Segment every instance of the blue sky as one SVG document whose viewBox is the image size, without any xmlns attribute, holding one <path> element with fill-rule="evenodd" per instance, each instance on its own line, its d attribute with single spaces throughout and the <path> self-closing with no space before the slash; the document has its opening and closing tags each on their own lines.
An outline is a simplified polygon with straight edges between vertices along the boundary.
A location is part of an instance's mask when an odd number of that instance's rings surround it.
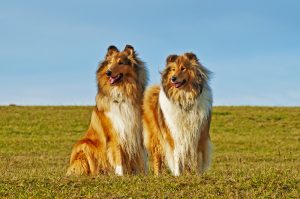
<svg viewBox="0 0 300 199">
<path fill-rule="evenodd" d="M 133 45 L 141 57 L 147 64 L 150 74 L 150 84 L 156 83 L 160 81 L 159 71 L 163 69 L 166 57 L 170 54 L 179 54 L 192 51 L 196 53 L 201 62 L 214 73 L 211 83 L 214 94 L 214 105 L 243 105 L 300 106 L 300 11 L 300 1 L 293 0 L 279 1 L 272 0 L 256 1 L 225 0 L 213 1 L 191 0 L 180 1 L 162 0 L 142 1 L 135 0 L 123 1 L 98 1 L 94 0 L 50 1 L 27 1 L 1 0 L 0 8 L 0 104 L 4 105 L 12 103 L 23 105 L 93 105 L 96 92 L 95 72 L 98 63 L 104 56 L 109 45 L 114 44 L 122 50 L 127 43 Z"/>
</svg>

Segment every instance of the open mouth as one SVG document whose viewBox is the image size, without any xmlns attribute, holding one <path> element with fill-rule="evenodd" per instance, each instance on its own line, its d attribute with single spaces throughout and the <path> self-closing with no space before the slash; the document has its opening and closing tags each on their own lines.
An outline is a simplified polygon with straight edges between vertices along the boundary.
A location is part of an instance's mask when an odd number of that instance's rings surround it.
<svg viewBox="0 0 300 199">
<path fill-rule="evenodd" d="M 118 74 L 118 75 L 114 77 L 110 76 L 109 78 L 110 84 L 114 84 L 121 81 L 123 77 L 123 76 L 122 72 L 121 74 Z"/>
<path fill-rule="evenodd" d="M 174 88 L 179 88 L 180 87 L 186 83 L 186 80 L 184 80 L 179 82 L 175 82 L 172 84 L 176 87 Z"/>
</svg>

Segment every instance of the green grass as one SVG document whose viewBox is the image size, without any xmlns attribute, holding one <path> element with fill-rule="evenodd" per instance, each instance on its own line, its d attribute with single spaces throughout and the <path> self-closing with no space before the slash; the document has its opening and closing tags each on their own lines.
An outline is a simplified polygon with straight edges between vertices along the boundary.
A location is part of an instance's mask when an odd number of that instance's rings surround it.
<svg viewBox="0 0 300 199">
<path fill-rule="evenodd" d="M 157 178 L 151 174 L 147 176 L 126 176 L 122 177 L 108 176 L 70 178 L 64 177 L 67 167 L 72 146 L 78 139 L 82 137 L 89 124 L 92 107 L 12 107 L 0 107 L 0 198 L 115 198 L 214 198 L 218 197 L 227 198 L 300 198 L 300 108 L 246 107 L 215 107 L 213 111 L 211 138 L 214 145 L 212 166 L 208 172 L 201 176 L 190 175 L 186 174 L 179 177 L 174 177 L 167 173 Z"/>
</svg>

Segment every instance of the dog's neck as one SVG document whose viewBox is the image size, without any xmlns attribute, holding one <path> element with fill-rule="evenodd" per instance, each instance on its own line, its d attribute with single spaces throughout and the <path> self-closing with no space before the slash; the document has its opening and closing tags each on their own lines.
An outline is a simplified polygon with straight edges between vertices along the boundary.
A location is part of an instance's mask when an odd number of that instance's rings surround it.
<svg viewBox="0 0 300 199">
<path fill-rule="evenodd" d="M 183 111 L 188 111 L 194 107 L 198 100 L 199 96 L 195 96 L 194 93 L 185 91 L 183 90 L 179 90 L 175 92 L 173 91 L 166 93 L 166 90 L 161 87 L 161 95 L 165 95 L 163 96 L 170 101 L 173 104 L 180 109 L 185 110 Z"/>
<path fill-rule="evenodd" d="M 195 97 L 190 93 L 183 91 L 177 92 L 176 97 L 168 97 L 163 88 L 161 86 L 160 93 L 160 103 L 167 102 L 173 104 L 172 106 L 182 111 L 188 112 L 192 110 L 193 109 L 201 109 L 203 108 L 210 109 L 205 111 L 209 112 L 212 106 L 212 94 L 211 89 L 207 83 L 203 87 L 202 91 L 199 95 Z"/>
</svg>

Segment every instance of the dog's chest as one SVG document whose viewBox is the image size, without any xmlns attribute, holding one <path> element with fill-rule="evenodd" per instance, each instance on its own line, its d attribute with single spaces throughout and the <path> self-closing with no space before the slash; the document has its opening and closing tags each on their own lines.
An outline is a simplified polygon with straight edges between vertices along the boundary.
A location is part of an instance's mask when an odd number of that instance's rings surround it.
<svg viewBox="0 0 300 199">
<path fill-rule="evenodd" d="M 170 130 L 170 132 L 175 142 L 181 142 L 179 143 L 186 142 L 190 142 L 199 136 L 201 124 L 204 116 L 205 115 L 201 113 L 201 110 L 197 103 L 189 110 L 187 111 L 182 109 L 176 105 L 171 102 L 165 95 L 160 96 L 160 103 L 161 107 L 166 123 Z"/>
<path fill-rule="evenodd" d="M 120 142 L 126 145 L 130 145 L 134 146 L 136 141 L 138 138 L 139 132 L 141 129 L 141 124 L 139 121 L 139 111 L 138 107 L 133 105 L 133 104 L 128 101 L 124 101 L 120 102 L 112 102 L 110 106 L 110 111 L 107 112 L 107 116 L 108 116 L 118 137 L 119 137 Z"/>
<path fill-rule="evenodd" d="M 162 110 L 164 117 L 166 123 L 170 131 L 171 136 L 174 140 L 176 150 L 177 150 L 180 155 L 182 160 L 189 154 L 191 155 L 195 155 L 198 142 L 200 138 L 202 125 L 204 120 L 208 117 L 211 104 L 205 100 L 197 99 L 193 106 L 188 110 L 184 110 L 179 107 L 173 103 L 166 97 L 165 93 L 161 90 L 159 98 L 160 106 Z"/>
</svg>

